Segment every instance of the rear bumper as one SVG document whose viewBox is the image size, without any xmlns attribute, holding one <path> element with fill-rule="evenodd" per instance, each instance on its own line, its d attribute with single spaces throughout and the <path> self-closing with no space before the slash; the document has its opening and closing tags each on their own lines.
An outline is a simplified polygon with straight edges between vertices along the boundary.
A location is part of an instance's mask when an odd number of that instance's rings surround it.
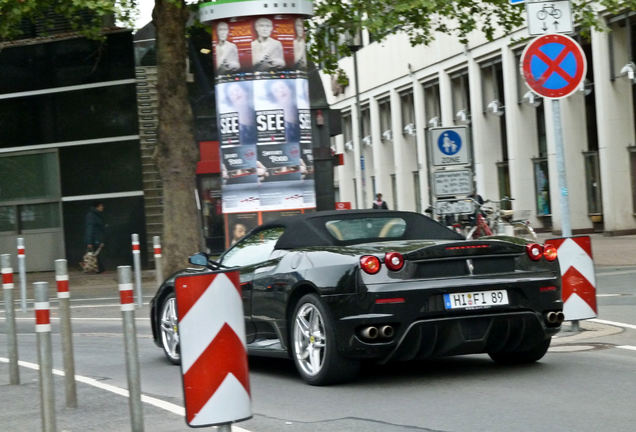
<svg viewBox="0 0 636 432">
<path fill-rule="evenodd" d="M 559 278 L 549 274 L 535 275 L 531 277 L 507 277 L 433 280 L 371 285 L 366 286 L 364 294 L 350 296 L 347 301 L 335 301 L 332 306 L 336 316 L 336 329 L 339 353 L 350 358 L 371 359 L 383 362 L 390 360 L 405 360 L 490 352 L 527 350 L 560 331 L 560 323 L 547 323 L 546 314 L 563 310 Z M 445 308 L 443 294 L 468 291 L 507 289 L 510 304 L 483 308 L 451 310 Z M 362 331 L 365 327 L 391 325 L 395 333 L 392 337 L 369 340 Z"/>
<path fill-rule="evenodd" d="M 522 350 L 528 350 L 544 340 L 559 332 L 561 326 L 547 327 L 542 314 L 530 311 L 519 311 L 450 317 L 418 320 L 403 326 L 397 325 L 398 330 L 394 339 L 388 342 L 370 343 L 364 341 L 354 333 L 350 339 L 342 354 L 349 358 L 374 359 L 382 363 L 391 360 L 411 360 L 469 354 Z"/>
</svg>

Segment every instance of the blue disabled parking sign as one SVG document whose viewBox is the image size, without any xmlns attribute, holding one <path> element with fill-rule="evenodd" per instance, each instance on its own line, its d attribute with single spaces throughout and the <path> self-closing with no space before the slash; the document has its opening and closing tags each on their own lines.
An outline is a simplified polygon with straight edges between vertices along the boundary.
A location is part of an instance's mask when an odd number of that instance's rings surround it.
<svg viewBox="0 0 636 432">
<path fill-rule="evenodd" d="M 470 164 L 469 153 L 469 148 L 467 128 L 464 125 L 450 128 L 437 128 L 431 129 L 431 151 L 434 166 L 442 166 L 464 164 Z"/>
</svg>

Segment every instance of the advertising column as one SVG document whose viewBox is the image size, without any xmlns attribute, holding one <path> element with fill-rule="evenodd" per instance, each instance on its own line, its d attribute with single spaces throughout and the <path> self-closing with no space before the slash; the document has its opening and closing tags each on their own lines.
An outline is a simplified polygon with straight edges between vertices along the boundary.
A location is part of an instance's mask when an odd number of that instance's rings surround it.
<svg viewBox="0 0 636 432">
<path fill-rule="evenodd" d="M 225 214 L 227 246 L 232 244 L 250 229 L 264 221 L 287 214 L 295 214 L 315 209 L 315 193 L 313 175 L 313 164 L 304 27 L 304 19 L 312 13 L 312 1 L 303 0 L 292 3 L 273 3 L 262 0 L 222 0 L 201 5 L 200 20 L 211 26 L 214 61 L 215 91 L 221 159 L 223 213 Z"/>
</svg>

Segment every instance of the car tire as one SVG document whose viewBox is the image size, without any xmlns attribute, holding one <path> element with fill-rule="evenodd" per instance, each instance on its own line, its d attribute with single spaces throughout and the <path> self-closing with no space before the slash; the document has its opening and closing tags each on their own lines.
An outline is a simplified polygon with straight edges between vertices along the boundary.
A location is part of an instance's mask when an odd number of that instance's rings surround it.
<svg viewBox="0 0 636 432">
<path fill-rule="evenodd" d="M 334 322 L 330 313 L 316 294 L 307 294 L 301 298 L 295 307 L 290 325 L 290 349 L 292 358 L 301 377 L 308 383 L 312 385 L 327 385 L 350 380 L 356 376 L 360 366 L 360 361 L 344 358 L 337 350 L 335 336 Z"/>
<path fill-rule="evenodd" d="M 161 346 L 167 359 L 174 364 L 180 364 L 180 352 L 178 328 L 176 301 L 175 293 L 169 293 L 164 299 L 159 310 L 158 322 L 158 326 L 160 333 Z"/>
<path fill-rule="evenodd" d="M 531 349 L 523 351 L 503 352 L 489 353 L 490 358 L 498 363 L 509 365 L 533 363 L 541 359 L 546 354 L 551 342 L 551 338 L 547 338 Z"/>
</svg>

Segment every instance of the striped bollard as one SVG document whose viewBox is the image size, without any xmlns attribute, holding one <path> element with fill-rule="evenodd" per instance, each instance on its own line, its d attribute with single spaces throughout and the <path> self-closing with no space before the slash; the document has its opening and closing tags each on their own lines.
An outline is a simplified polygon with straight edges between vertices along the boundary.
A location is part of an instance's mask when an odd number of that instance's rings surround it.
<svg viewBox="0 0 636 432">
<path fill-rule="evenodd" d="M 223 273 L 205 273 L 197 275 L 176 277 L 175 284 L 181 366 L 183 380 L 186 423 L 191 427 L 218 426 L 220 431 L 230 431 L 232 422 L 245 420 L 252 417 L 244 317 L 239 276 L 237 270 Z"/>
<path fill-rule="evenodd" d="M 161 286 L 163 281 L 162 260 L 162 252 L 160 240 L 160 236 L 153 236 L 153 244 L 155 265 L 156 275 L 156 279 L 157 287 Z"/>
<path fill-rule="evenodd" d="M 137 297 L 137 304 L 139 307 L 143 306 L 142 288 L 141 281 L 140 255 L 139 234 L 132 234 L 132 246 L 133 262 L 135 277 L 135 285 Z"/>
<path fill-rule="evenodd" d="M 50 314 L 50 307 L 48 293 L 48 282 L 33 282 L 35 303 L 34 304 L 36 322 L 35 327 L 37 342 L 39 370 L 41 410 L 41 418 L 44 432 L 56 432 L 55 404 L 53 374 Z"/>
<path fill-rule="evenodd" d="M 7 337 L 8 349 L 10 384 L 20 384 L 18 362 L 18 350 L 16 330 L 13 291 L 14 287 L 13 276 L 13 269 L 11 266 L 11 254 L 1 254 L 1 263 L 2 281 L 5 309 Z"/>
<path fill-rule="evenodd" d="M 127 377 L 129 393 L 129 404 L 131 419 L 132 432 L 141 432 L 144 430 L 142 406 L 141 401 L 141 391 L 139 365 L 136 336 L 135 315 L 135 310 L 133 288 L 131 280 L 131 270 L 130 266 L 118 266 L 118 275 L 120 298 L 124 333 L 125 351 L 127 370 Z"/>
<path fill-rule="evenodd" d="M 17 240 L 17 247 L 18 267 L 20 280 L 21 300 L 21 306 L 22 312 L 27 313 L 26 284 L 26 264 L 25 245 L 24 238 L 20 237 Z"/>
<path fill-rule="evenodd" d="M 60 332 L 63 354 L 63 359 L 65 374 L 65 384 L 66 406 L 70 408 L 77 408 L 77 399 L 73 348 L 71 320 L 70 301 L 69 280 L 67 268 L 67 260 L 58 258 L 55 262 L 56 281 L 60 320 Z"/>
</svg>

